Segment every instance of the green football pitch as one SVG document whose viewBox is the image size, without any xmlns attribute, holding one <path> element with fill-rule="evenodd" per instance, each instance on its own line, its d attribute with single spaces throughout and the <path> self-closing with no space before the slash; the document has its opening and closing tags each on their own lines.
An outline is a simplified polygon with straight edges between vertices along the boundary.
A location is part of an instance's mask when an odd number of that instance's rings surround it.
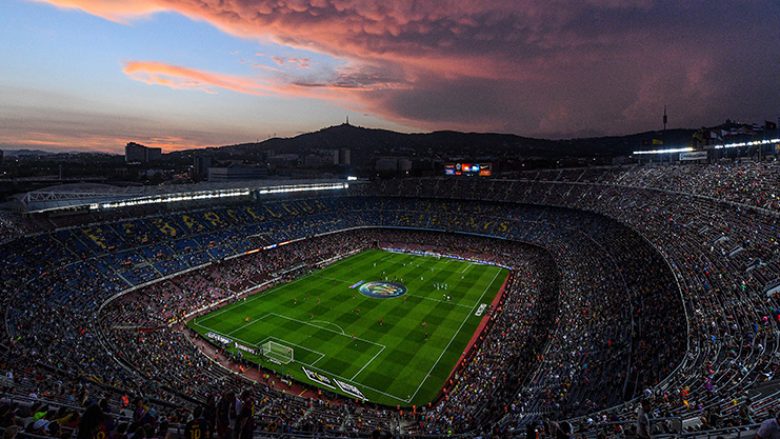
<svg viewBox="0 0 780 439">
<path fill-rule="evenodd" d="M 191 320 L 187 325 L 216 344 L 223 343 L 229 351 L 236 352 L 238 343 L 244 358 L 302 382 L 333 392 L 391 406 L 423 405 L 436 398 L 508 274 L 504 268 L 453 259 L 396 253 L 379 250 L 367 250 L 344 259 L 327 267 Z M 264 355 L 263 347 L 274 347 L 270 355 Z"/>
</svg>

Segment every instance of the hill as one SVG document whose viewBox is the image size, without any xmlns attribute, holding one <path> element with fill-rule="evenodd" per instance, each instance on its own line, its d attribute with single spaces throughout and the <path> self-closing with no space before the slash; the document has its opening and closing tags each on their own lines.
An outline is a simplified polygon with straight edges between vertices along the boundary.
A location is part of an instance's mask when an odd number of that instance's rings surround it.
<svg viewBox="0 0 780 439">
<path fill-rule="evenodd" d="M 288 138 L 272 138 L 264 141 L 208 148 L 218 159 L 236 158 L 255 159 L 272 154 L 303 154 L 320 149 L 350 148 L 353 163 L 365 163 L 379 156 L 402 156 L 412 158 L 426 158 L 446 160 L 457 157 L 468 159 L 493 158 L 522 158 L 536 157 L 545 158 L 610 157 L 628 154 L 661 135 L 656 131 L 623 136 L 560 140 L 538 139 L 509 134 L 489 133 L 468 133 L 452 131 L 439 131 L 428 133 L 413 133 L 409 134 L 380 129 L 365 128 L 348 124 L 342 124 Z M 666 131 L 667 143 L 686 143 L 696 130 L 681 129 Z M 170 154 L 174 156 L 180 154 L 191 155 L 192 149 Z"/>
</svg>

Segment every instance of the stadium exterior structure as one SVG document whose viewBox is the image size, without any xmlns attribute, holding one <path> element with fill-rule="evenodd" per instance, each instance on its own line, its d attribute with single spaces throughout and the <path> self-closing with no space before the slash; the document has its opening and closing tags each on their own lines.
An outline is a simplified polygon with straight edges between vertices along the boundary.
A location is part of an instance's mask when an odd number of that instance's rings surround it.
<svg viewBox="0 0 780 439">
<path fill-rule="evenodd" d="M 120 186 L 96 183 L 75 183 L 52 186 L 23 194 L 19 199 L 23 212 L 29 214 L 79 212 L 96 212 L 138 206 L 172 204 L 184 206 L 202 201 L 210 203 L 219 203 L 230 199 L 247 200 L 261 195 L 348 189 L 350 183 L 343 180 L 249 180 L 233 182 L 205 182 L 190 184 L 154 186 Z"/>
</svg>

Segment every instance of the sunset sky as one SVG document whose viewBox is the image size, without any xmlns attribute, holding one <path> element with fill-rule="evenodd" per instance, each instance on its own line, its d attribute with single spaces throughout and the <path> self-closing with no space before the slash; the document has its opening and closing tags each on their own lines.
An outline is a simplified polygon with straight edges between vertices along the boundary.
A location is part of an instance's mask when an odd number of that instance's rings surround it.
<svg viewBox="0 0 780 439">
<path fill-rule="evenodd" d="M 780 1 L 524 0 L 308 0 L 0 0 L 0 148 L 75 149 L 119 152 L 130 139 L 169 150 L 252 141 L 274 135 L 289 136 L 342 122 L 346 114 L 354 124 L 410 132 L 446 129 L 503 132 L 554 138 L 628 133 L 659 128 L 664 103 L 669 107 L 670 126 L 691 127 L 717 124 L 728 118 L 753 122 L 780 116 Z"/>
</svg>

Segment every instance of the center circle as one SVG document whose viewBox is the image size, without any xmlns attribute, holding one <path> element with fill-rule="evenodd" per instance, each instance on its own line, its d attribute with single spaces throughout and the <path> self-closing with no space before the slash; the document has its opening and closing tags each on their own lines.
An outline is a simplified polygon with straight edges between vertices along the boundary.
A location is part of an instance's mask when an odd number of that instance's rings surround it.
<svg viewBox="0 0 780 439">
<path fill-rule="evenodd" d="M 364 295 L 369 297 L 382 299 L 399 297 L 407 292 L 407 288 L 401 283 L 380 281 L 372 281 L 363 284 L 359 287 L 359 291 Z"/>
</svg>

